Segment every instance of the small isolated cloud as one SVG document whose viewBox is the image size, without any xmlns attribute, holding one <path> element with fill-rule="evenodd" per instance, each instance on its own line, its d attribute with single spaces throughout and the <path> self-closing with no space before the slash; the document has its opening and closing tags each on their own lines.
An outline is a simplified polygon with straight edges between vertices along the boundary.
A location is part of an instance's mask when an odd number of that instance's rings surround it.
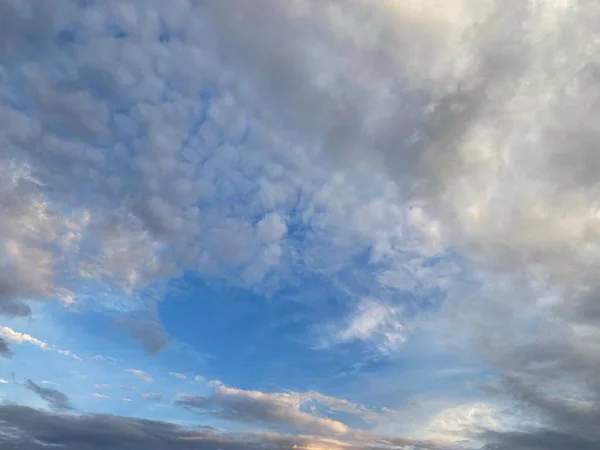
<svg viewBox="0 0 600 450">
<path fill-rule="evenodd" d="M 25 385 L 28 389 L 35 393 L 41 398 L 46 401 L 51 408 L 58 410 L 68 410 L 73 409 L 70 400 L 68 396 L 62 392 L 55 389 L 49 388 L 45 388 L 38 385 L 31 380 L 27 378 Z"/>
<path fill-rule="evenodd" d="M 94 393 L 93 392 L 92 397 L 99 399 L 109 399 L 110 397 L 106 395 L 98 393 Z"/>
<path fill-rule="evenodd" d="M 139 396 L 141 399 L 157 403 L 166 403 L 166 399 L 165 398 L 162 394 L 158 393 L 140 393 Z"/>
<path fill-rule="evenodd" d="M 204 397 L 185 395 L 175 402 L 182 406 L 204 412 L 219 418 L 238 422 L 262 425 L 277 429 L 293 429 L 323 435 L 337 435 L 347 433 L 350 429 L 343 423 L 326 417 L 322 417 L 306 412 L 306 408 L 312 406 L 320 406 L 331 411 L 345 412 L 372 419 L 376 415 L 366 407 L 344 400 L 326 396 L 315 392 L 303 393 L 268 393 L 231 388 L 217 382 L 213 382 L 214 392 L 211 396 Z"/>
<path fill-rule="evenodd" d="M 2 378 L 0 378 L 0 384 L 8 384 L 8 381 L 6 379 Z"/>
<path fill-rule="evenodd" d="M 116 362 L 116 359 L 112 357 L 100 355 L 95 355 L 94 358 L 94 360 L 101 361 Z"/>
<path fill-rule="evenodd" d="M 122 401 L 125 403 L 129 403 L 133 400 L 129 398 L 122 398 Z"/>
<path fill-rule="evenodd" d="M 149 375 L 142 371 L 137 369 L 129 369 L 125 372 L 127 372 L 135 376 L 141 380 L 147 383 L 151 383 L 154 379 Z"/>
<path fill-rule="evenodd" d="M 95 389 L 100 390 L 108 388 L 110 386 L 107 384 L 95 384 L 94 387 Z"/>
<path fill-rule="evenodd" d="M 168 337 L 162 326 L 158 320 L 152 313 L 147 317 L 123 317 L 118 320 L 117 325 L 141 344 L 149 355 L 154 355 L 165 347 L 168 342 Z"/>
<path fill-rule="evenodd" d="M 8 358 L 12 357 L 13 353 L 9 347 L 5 339 L 1 338 L 0 339 L 0 356 L 7 358 Z"/>
<path fill-rule="evenodd" d="M 196 375 L 194 378 L 194 381 L 199 382 L 206 381 L 206 378 L 200 375 Z"/>
<path fill-rule="evenodd" d="M 322 337 L 325 346 L 360 341 L 373 346 L 381 353 L 388 353 L 395 350 L 405 342 L 408 336 L 409 332 L 402 314 L 402 310 L 397 306 L 388 305 L 383 302 L 372 299 L 363 299 L 357 306 L 355 311 L 344 321 L 343 325 L 334 324 L 326 328 L 326 335 Z"/>
<path fill-rule="evenodd" d="M 12 329 L 8 327 L 0 327 L 0 336 L 4 341 L 8 341 L 16 344 L 20 344 L 27 343 L 38 347 L 42 349 L 48 349 L 48 345 L 47 343 L 35 338 L 29 334 L 17 332 Z"/>
<path fill-rule="evenodd" d="M 169 375 L 175 378 L 182 380 L 186 380 L 187 378 L 188 377 L 184 374 L 175 372 L 169 372 Z"/>
<path fill-rule="evenodd" d="M 70 357 L 76 360 L 81 361 L 82 359 L 77 355 L 69 350 L 59 349 L 57 351 L 58 355 L 59 354 Z"/>
</svg>

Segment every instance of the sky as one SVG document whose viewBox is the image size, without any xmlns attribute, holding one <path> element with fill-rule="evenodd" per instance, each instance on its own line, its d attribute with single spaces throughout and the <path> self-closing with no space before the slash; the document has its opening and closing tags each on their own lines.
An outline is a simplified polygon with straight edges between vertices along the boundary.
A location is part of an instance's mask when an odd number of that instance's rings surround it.
<svg viewBox="0 0 600 450">
<path fill-rule="evenodd" d="M 600 448 L 600 151 L 600 3 L 587 0 L 0 0 L 0 447 L 9 450 L 163 450 L 346 450 L 588 450 Z"/>
</svg>

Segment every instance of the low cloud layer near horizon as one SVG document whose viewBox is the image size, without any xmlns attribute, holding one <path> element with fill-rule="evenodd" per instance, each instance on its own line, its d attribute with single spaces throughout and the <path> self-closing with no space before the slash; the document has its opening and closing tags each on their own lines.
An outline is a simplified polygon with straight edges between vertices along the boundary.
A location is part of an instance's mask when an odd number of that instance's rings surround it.
<svg viewBox="0 0 600 450">
<path fill-rule="evenodd" d="M 300 302 L 311 322 L 303 342 L 313 351 L 328 352 L 363 344 L 378 361 L 400 354 L 418 333 L 428 333 L 448 351 L 477 360 L 495 374 L 494 380 L 472 380 L 496 404 L 494 421 L 461 425 L 460 438 L 445 441 L 419 440 L 424 448 L 478 448 L 489 450 L 600 448 L 600 277 L 600 38 L 600 5 L 590 0 L 314 0 L 164 1 L 0 0 L 0 313 L 6 321 L 28 318 L 50 305 L 107 315 L 151 356 L 170 346 L 179 330 L 164 327 L 159 305 L 175 291 L 175 280 L 199 279 L 263 297 L 277 304 Z M 35 449 L 51 443 L 69 448 L 191 448 L 309 448 L 410 448 L 409 437 L 365 437 L 349 423 L 375 410 L 349 401 L 341 406 L 324 394 L 273 393 L 218 385 L 214 393 L 184 396 L 174 404 L 233 423 L 320 435 L 313 445 L 303 437 L 263 436 L 249 444 L 238 436 L 189 435 L 176 425 L 112 416 L 62 416 L 18 405 L 0 405 L 0 419 L 12 432 L 0 433 L 7 449 Z M 19 357 L 12 343 L 46 343 L 14 332 L 0 336 L 0 353 L 6 368 Z M 68 396 L 28 380 L 27 387 L 55 409 L 72 409 Z M 325 317 L 324 295 L 308 287 L 317 278 L 343 306 Z M 137 368 L 129 373 L 149 384 L 154 378 Z M 377 412 L 374 429 L 397 412 Z M 104 431 L 119 423 L 114 434 L 91 433 L 98 423 Z"/>
</svg>

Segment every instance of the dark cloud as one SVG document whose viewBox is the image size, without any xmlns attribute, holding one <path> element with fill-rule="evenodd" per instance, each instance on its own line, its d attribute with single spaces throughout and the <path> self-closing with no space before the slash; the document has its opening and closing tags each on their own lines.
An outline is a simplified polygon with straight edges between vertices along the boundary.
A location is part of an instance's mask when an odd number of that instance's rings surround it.
<svg viewBox="0 0 600 450">
<path fill-rule="evenodd" d="M 2 338 L 0 338 L 0 356 L 2 356 L 8 358 L 12 357 L 13 354 L 11 350 L 6 341 Z"/>
<path fill-rule="evenodd" d="M 25 381 L 25 386 L 33 392 L 39 395 L 42 399 L 46 401 L 51 408 L 58 410 L 69 410 L 73 409 L 69 397 L 65 394 L 55 389 L 42 387 L 33 382 L 33 381 L 29 379 Z"/>
<path fill-rule="evenodd" d="M 585 438 L 549 430 L 542 429 L 528 432 L 494 433 L 486 433 L 485 439 L 488 443 L 481 450 L 582 450 L 594 450 L 600 448 L 600 441 L 596 440 L 590 440 Z"/>
<path fill-rule="evenodd" d="M 294 436 L 271 434 L 257 434 L 237 435 L 219 434 L 206 427 L 197 427 L 193 429 L 185 429 L 171 423 L 127 417 L 95 414 L 85 415 L 54 414 L 27 407 L 14 405 L 0 405 L 0 443 L 3 449 L 20 450 L 41 450 L 53 445 L 65 450 L 213 450 L 287 450 L 309 448 L 326 448 L 332 450 L 344 449 L 355 450 L 375 448 L 370 444 L 360 445 L 305 436 Z M 441 447 L 428 446 L 413 442 L 415 449 L 445 450 Z M 408 446 L 406 441 L 397 445 Z"/>
</svg>

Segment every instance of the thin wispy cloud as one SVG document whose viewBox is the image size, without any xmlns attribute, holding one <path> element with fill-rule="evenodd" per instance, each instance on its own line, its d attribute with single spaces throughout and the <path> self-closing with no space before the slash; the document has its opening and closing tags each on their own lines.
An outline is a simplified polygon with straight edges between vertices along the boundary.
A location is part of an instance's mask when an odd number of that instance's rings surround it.
<svg viewBox="0 0 600 450">
<path fill-rule="evenodd" d="M 93 397 L 97 399 L 109 399 L 110 397 L 106 395 L 98 393 L 93 393 L 92 396 Z"/>
<path fill-rule="evenodd" d="M 141 380 L 147 383 L 151 383 L 153 380 L 153 378 L 144 372 L 138 369 L 128 369 L 127 372 Z"/>
<path fill-rule="evenodd" d="M 188 377 L 184 374 L 176 372 L 169 372 L 169 375 L 175 378 L 182 380 L 186 380 L 187 378 Z"/>
</svg>

